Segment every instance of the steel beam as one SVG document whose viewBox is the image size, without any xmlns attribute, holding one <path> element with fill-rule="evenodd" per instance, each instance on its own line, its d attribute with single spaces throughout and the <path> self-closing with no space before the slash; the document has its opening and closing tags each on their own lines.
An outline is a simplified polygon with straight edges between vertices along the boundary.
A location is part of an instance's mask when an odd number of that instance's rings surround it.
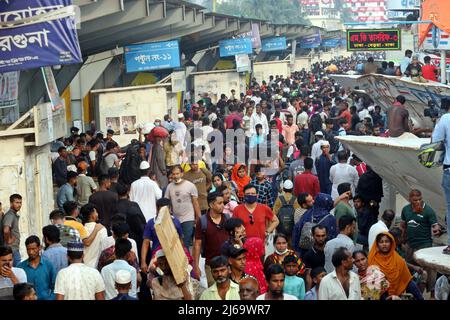
<svg viewBox="0 0 450 320">
<path fill-rule="evenodd" d="M 80 7 L 81 15 L 81 23 L 93 20 L 101 17 L 120 12 L 124 10 L 124 5 L 123 0 L 102 0 L 104 1 L 99 1 L 86 5 Z"/>
</svg>

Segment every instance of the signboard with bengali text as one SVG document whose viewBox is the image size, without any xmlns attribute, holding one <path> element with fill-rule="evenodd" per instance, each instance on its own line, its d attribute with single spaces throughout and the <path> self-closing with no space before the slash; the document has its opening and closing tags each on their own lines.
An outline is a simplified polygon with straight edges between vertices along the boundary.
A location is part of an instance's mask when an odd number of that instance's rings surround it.
<svg viewBox="0 0 450 320">
<path fill-rule="evenodd" d="M 251 36 L 246 38 L 242 38 L 232 39 L 223 40 L 219 42 L 219 46 L 220 56 L 221 57 L 233 56 L 243 54 L 252 54 L 253 51 L 252 46 L 252 40 Z"/>
<path fill-rule="evenodd" d="M 369 51 L 392 50 L 401 50 L 401 29 L 353 29 L 351 30 L 347 30 L 347 51 Z"/>
</svg>

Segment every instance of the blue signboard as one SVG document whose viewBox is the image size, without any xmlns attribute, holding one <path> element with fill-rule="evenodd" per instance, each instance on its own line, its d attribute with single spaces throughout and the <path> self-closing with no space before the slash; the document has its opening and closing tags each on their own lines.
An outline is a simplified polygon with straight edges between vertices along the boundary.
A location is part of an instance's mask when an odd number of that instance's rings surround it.
<svg viewBox="0 0 450 320">
<path fill-rule="evenodd" d="M 76 30 L 76 25 L 74 16 L 68 16 L 68 17 L 42 22 L 19 26 L 10 25 L 0 30 L 0 73 L 29 69 L 45 66 L 70 64 L 83 62 Z M 72 0 L 2 0 L 0 3 L 0 23 L 28 19 L 43 14 L 59 10 L 72 4 Z"/>
<path fill-rule="evenodd" d="M 325 47 L 338 47 L 340 43 L 340 39 L 336 38 L 330 38 L 328 39 L 323 39 L 321 43 L 322 46 Z"/>
<path fill-rule="evenodd" d="M 128 73 L 133 72 L 174 68 L 180 67 L 180 53 L 178 40 L 168 41 L 131 45 L 125 47 L 125 54 L 126 68 Z"/>
<path fill-rule="evenodd" d="M 347 40 L 344 36 L 344 38 L 341 38 L 340 42 L 340 46 L 343 47 L 345 47 L 346 49 L 347 45 Z"/>
<path fill-rule="evenodd" d="M 299 41 L 299 47 L 302 48 L 306 49 L 311 48 L 316 48 L 320 46 L 321 42 L 321 38 L 320 33 L 315 33 L 317 34 L 312 34 L 307 36 L 301 37 Z"/>
<path fill-rule="evenodd" d="M 272 37 L 274 38 L 262 39 L 262 51 L 264 52 L 277 51 L 285 50 L 287 48 L 286 39 L 285 37 Z"/>
<path fill-rule="evenodd" d="M 243 38 L 231 39 L 223 40 L 219 42 L 220 57 L 235 56 L 235 55 L 244 54 L 251 54 L 252 52 L 252 38 L 248 37 L 247 38 Z"/>
</svg>

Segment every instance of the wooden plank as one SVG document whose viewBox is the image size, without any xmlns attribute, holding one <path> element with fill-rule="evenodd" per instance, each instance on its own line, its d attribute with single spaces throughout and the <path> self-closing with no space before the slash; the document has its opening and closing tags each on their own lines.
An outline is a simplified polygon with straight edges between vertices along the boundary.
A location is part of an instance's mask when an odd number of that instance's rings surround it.
<svg viewBox="0 0 450 320">
<path fill-rule="evenodd" d="M 28 111 L 23 115 L 14 123 L 9 127 L 5 130 L 12 130 L 19 126 L 21 124 L 32 115 L 34 108 L 32 108 L 32 109 Z"/>
<path fill-rule="evenodd" d="M 188 268 L 188 260 L 185 253 L 178 234 L 172 220 L 168 207 L 163 207 L 158 215 L 158 217 L 155 222 L 155 229 L 162 248 L 170 266 L 172 273 L 177 284 L 181 283 L 185 280 Z"/>
</svg>

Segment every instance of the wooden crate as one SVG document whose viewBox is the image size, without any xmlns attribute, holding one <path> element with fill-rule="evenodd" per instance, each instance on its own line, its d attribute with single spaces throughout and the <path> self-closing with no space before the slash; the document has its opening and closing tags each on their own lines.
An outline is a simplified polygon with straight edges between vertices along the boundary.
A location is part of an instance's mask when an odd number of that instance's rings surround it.
<svg viewBox="0 0 450 320">
<path fill-rule="evenodd" d="M 182 283 L 186 277 L 188 265 L 188 260 L 183 248 L 179 235 L 175 227 L 171 216 L 168 207 L 163 207 L 160 212 L 155 222 L 155 229 L 162 248 L 170 266 L 172 273 L 177 284 Z"/>
</svg>

